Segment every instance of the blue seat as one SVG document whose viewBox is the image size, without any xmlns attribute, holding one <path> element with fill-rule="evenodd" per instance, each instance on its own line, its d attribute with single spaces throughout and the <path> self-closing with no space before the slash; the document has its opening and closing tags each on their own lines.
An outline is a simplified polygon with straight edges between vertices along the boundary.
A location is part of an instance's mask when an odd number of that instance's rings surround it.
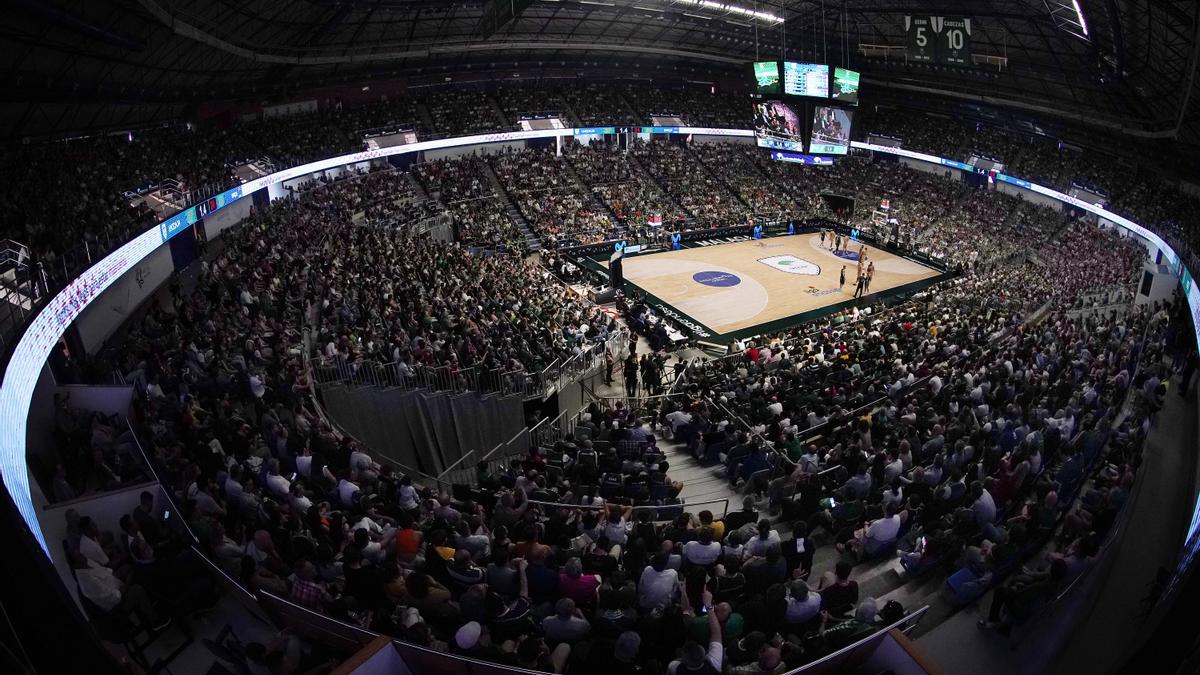
<svg viewBox="0 0 1200 675">
<path fill-rule="evenodd" d="M 962 606 L 971 602 L 980 596 L 985 589 L 978 582 L 980 578 L 970 567 L 963 567 L 958 570 L 946 580 L 956 606 Z"/>
</svg>

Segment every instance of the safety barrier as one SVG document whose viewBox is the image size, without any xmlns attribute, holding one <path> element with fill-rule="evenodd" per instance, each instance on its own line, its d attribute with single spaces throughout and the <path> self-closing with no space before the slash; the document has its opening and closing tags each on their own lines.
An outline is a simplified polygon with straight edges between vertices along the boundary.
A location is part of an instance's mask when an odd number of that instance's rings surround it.
<svg viewBox="0 0 1200 675">
<path fill-rule="evenodd" d="M 266 591 L 260 591 L 256 596 L 261 606 L 277 623 L 306 638 L 347 656 L 380 637 L 374 632 L 313 611 Z M 400 640 L 393 640 L 393 644 L 410 671 L 416 673 L 438 673 L 442 675 L 544 675 L 543 672 L 483 661 L 469 657 L 447 653 Z M 882 626 L 866 637 L 798 668 L 788 671 L 782 675 L 821 675 L 852 671 L 866 662 L 893 629 L 909 635 L 917 626 L 930 608 L 925 606 L 911 612 L 895 622 Z"/>
</svg>

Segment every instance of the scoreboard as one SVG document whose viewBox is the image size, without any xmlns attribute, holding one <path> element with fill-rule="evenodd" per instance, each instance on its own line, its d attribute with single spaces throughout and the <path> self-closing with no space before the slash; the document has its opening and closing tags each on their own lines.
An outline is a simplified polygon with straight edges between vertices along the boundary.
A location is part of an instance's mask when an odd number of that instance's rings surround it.
<svg viewBox="0 0 1200 675">
<path fill-rule="evenodd" d="M 967 66 L 971 64 L 970 44 L 972 31 L 971 19 L 959 17 L 925 16 L 909 15 L 905 17 L 906 56 L 910 61 L 960 66 Z"/>
</svg>

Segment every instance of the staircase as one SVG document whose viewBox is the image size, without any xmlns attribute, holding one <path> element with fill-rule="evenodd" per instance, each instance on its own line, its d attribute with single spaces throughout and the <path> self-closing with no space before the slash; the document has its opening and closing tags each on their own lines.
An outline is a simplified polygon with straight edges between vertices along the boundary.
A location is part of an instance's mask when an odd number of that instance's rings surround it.
<svg viewBox="0 0 1200 675">
<path fill-rule="evenodd" d="M 630 152 L 625 155 L 630 162 L 643 177 L 653 183 L 668 200 L 683 213 L 686 214 L 683 227 L 689 230 L 699 228 L 699 223 L 692 212 L 684 207 L 676 198 L 665 182 L 650 172 L 640 162 L 634 154 Z"/>
<path fill-rule="evenodd" d="M 910 578 L 902 568 L 896 554 L 854 565 L 850 577 L 859 583 L 860 598 L 874 597 L 881 609 L 889 600 L 898 600 L 908 611 L 930 604 L 930 609 L 918 628 L 919 633 L 929 632 L 957 610 L 943 593 L 946 582 L 946 575 L 936 572 L 917 578 Z M 685 503 L 697 505 L 686 510 L 694 514 L 702 510 L 711 510 L 717 519 L 723 516 L 724 503 L 703 503 L 728 499 L 728 512 L 742 509 L 745 497 L 739 489 L 732 488 L 724 476 L 720 465 L 702 466 L 690 455 L 682 444 L 662 438 L 657 432 L 658 439 L 656 444 L 669 464 L 668 477 L 685 485 L 678 498 Z M 814 589 L 824 573 L 833 571 L 841 556 L 835 548 L 832 534 L 822 530 L 811 537 L 817 548 L 808 582 Z M 759 519 L 768 519 L 784 541 L 791 535 L 792 523 L 770 515 L 765 502 L 759 501 Z"/>
<path fill-rule="evenodd" d="M 423 102 L 417 101 L 415 105 L 421 121 L 425 129 L 427 135 L 435 135 L 438 133 L 431 115 L 428 109 Z"/>
<path fill-rule="evenodd" d="M 737 200 L 737 202 L 743 205 L 748 213 L 754 213 L 754 207 L 745 200 L 734 186 L 727 181 L 721 174 L 711 170 L 697 154 L 693 152 L 690 146 L 685 145 L 684 150 L 687 155 L 692 158 L 695 166 L 702 172 L 713 178 L 716 183 L 721 186 Z"/>
<path fill-rule="evenodd" d="M 628 223 L 618 218 L 616 214 L 602 198 L 585 183 L 568 158 L 564 155 L 562 163 L 580 193 L 589 195 L 590 206 L 595 210 L 607 215 L 611 221 L 617 225 L 622 236 L 628 229 Z"/>
<path fill-rule="evenodd" d="M 571 126 L 576 127 L 576 128 L 585 126 L 579 116 L 569 104 L 565 97 L 558 96 L 558 98 L 561 104 L 562 113 Z"/>
<path fill-rule="evenodd" d="M 643 118 L 637 113 L 635 108 L 623 92 L 618 90 L 619 91 L 614 91 L 619 103 L 624 107 L 624 112 L 628 113 L 632 118 L 636 120 L 641 124 L 648 124 L 652 121 L 648 118 Z"/>
<path fill-rule="evenodd" d="M 497 100 L 493 95 L 487 94 L 485 97 L 499 124 L 498 129 L 503 130 L 517 129 L 518 123 L 517 119 L 509 119 Z"/>
<path fill-rule="evenodd" d="M 525 248 L 529 251 L 538 251 L 543 248 L 542 243 L 527 220 L 515 205 L 498 177 L 485 159 L 479 159 L 479 163 L 483 172 L 487 177 L 494 193 L 504 206 L 505 213 L 521 234 L 525 243 Z"/>
<path fill-rule="evenodd" d="M 408 182 L 412 188 L 414 193 L 417 197 L 417 202 L 420 203 L 431 200 L 431 197 L 424 187 L 413 172 L 406 172 L 406 177 Z"/>
</svg>

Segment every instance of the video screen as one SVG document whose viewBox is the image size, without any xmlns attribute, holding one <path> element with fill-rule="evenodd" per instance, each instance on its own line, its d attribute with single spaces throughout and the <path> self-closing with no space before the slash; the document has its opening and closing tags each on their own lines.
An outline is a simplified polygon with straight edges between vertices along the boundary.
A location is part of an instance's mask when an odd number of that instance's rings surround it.
<svg viewBox="0 0 1200 675">
<path fill-rule="evenodd" d="M 755 104 L 755 128 L 756 142 L 759 147 L 798 152 L 803 152 L 804 143 L 801 118 L 793 107 L 780 101 L 765 101 Z"/>
<path fill-rule="evenodd" d="M 810 154 L 831 154 L 846 155 L 850 146 L 850 138 L 853 113 L 847 110 L 826 106 L 815 106 L 813 125 L 809 148 Z"/>
<path fill-rule="evenodd" d="M 784 95 L 829 98 L 829 65 L 791 62 L 784 62 Z"/>
<path fill-rule="evenodd" d="M 757 62 L 753 63 L 753 67 L 755 82 L 755 94 L 764 95 L 778 96 L 781 92 L 779 66 L 777 61 L 769 61 L 765 62 Z"/>
<path fill-rule="evenodd" d="M 832 98 L 839 102 L 854 105 L 858 105 L 858 96 L 860 81 L 860 72 L 837 67 L 834 69 Z"/>
</svg>

